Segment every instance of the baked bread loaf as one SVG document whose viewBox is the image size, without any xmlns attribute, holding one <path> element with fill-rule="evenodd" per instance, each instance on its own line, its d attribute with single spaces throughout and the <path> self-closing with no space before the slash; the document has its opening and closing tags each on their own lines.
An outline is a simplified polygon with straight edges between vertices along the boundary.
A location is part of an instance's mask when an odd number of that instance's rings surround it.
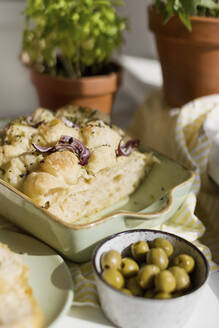
<svg viewBox="0 0 219 328">
<path fill-rule="evenodd" d="M 69 223 L 86 223 L 90 216 L 124 199 L 135 190 L 150 167 L 154 159 L 153 155 L 148 153 L 142 153 L 137 150 L 138 142 L 127 137 L 123 131 L 117 127 L 110 124 L 109 119 L 104 113 L 86 108 L 81 108 L 69 106 L 54 112 L 40 108 L 35 111 L 31 117 L 22 117 L 11 122 L 2 133 L 0 148 L 0 177 L 4 180 L 30 197 L 35 203 L 57 216 L 62 220 Z"/>
<path fill-rule="evenodd" d="M 42 328 L 42 314 L 34 297 L 31 289 L 28 283 L 29 270 L 23 263 L 20 255 L 14 253 L 4 244 L 0 244 L 0 327 L 5 328 Z"/>
</svg>

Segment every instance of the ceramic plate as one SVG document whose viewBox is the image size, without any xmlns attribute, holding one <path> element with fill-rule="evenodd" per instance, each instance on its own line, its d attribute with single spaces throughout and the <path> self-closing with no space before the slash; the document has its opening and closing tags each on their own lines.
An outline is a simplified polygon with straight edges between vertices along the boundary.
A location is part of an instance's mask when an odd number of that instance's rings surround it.
<svg viewBox="0 0 219 328">
<path fill-rule="evenodd" d="M 71 276 L 69 270 L 61 257 L 55 253 L 52 249 L 35 239 L 26 235 L 6 230 L 0 230 L 0 241 L 8 245 L 11 250 L 15 252 L 23 255 L 23 260 L 30 269 L 30 279 L 29 281 L 35 296 L 44 315 L 44 327 L 53 327 L 60 317 L 68 311 L 71 305 L 73 296 Z"/>
</svg>

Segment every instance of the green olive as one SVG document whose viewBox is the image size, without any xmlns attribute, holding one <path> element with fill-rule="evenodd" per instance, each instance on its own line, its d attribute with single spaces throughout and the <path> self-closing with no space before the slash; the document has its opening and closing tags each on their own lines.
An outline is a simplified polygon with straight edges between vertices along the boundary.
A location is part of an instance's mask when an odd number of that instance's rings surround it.
<svg viewBox="0 0 219 328">
<path fill-rule="evenodd" d="M 131 246 L 131 252 L 134 259 L 141 262 L 146 260 L 145 259 L 146 254 L 149 250 L 149 247 L 147 242 L 145 241 L 140 241 L 133 243 Z"/>
<path fill-rule="evenodd" d="M 121 266 L 121 271 L 124 277 L 129 278 L 136 275 L 137 274 L 139 270 L 139 266 L 138 265 L 133 259 L 126 257 L 122 259 Z"/>
<path fill-rule="evenodd" d="M 164 248 L 152 248 L 147 254 L 146 256 L 147 264 L 153 264 L 157 266 L 162 270 L 166 269 L 168 266 L 169 261 L 166 252 L 162 249 Z"/>
<path fill-rule="evenodd" d="M 133 295 L 131 291 L 130 290 L 126 288 L 121 288 L 123 289 L 119 290 L 126 294 L 130 296 L 132 296 Z"/>
<path fill-rule="evenodd" d="M 143 295 L 143 291 L 139 285 L 137 281 L 136 277 L 132 277 L 127 280 L 126 285 L 127 289 L 129 289 L 134 296 L 141 296 Z"/>
<path fill-rule="evenodd" d="M 154 298 L 157 299 L 168 299 L 172 298 L 172 295 L 166 292 L 160 292 L 156 294 L 155 294 Z"/>
<path fill-rule="evenodd" d="M 121 273 L 117 270 L 113 268 L 107 268 L 109 269 L 105 269 L 102 273 L 102 277 L 106 283 L 107 282 L 110 285 L 115 288 L 120 289 L 124 286 L 125 282 L 124 278 Z"/>
<path fill-rule="evenodd" d="M 153 289 L 150 289 L 146 290 L 144 294 L 144 298 L 153 298 L 154 296 L 154 290 Z"/>
<path fill-rule="evenodd" d="M 180 291 L 185 290 L 189 288 L 191 283 L 190 280 L 190 278 L 186 271 L 182 268 L 177 266 L 173 266 L 168 269 L 171 272 L 175 278 L 176 282 L 176 291 Z"/>
<path fill-rule="evenodd" d="M 105 253 L 101 256 L 101 266 L 102 270 L 110 268 L 119 269 L 121 265 L 121 261 L 122 259 L 120 253 L 115 250 L 111 250 Z"/>
<path fill-rule="evenodd" d="M 164 270 L 155 276 L 155 287 L 156 291 L 162 292 L 165 293 L 170 293 L 174 291 L 176 287 L 176 282 L 175 278 L 172 273 L 168 270 Z"/>
<path fill-rule="evenodd" d="M 195 262 L 193 258 L 189 255 L 185 254 L 180 254 L 175 258 L 173 262 L 175 266 L 178 266 L 184 268 L 187 273 L 191 273 L 193 270 L 195 266 Z"/>
<path fill-rule="evenodd" d="M 153 240 L 151 245 L 152 245 L 153 248 L 157 247 L 160 248 L 164 249 L 164 250 L 166 253 L 168 257 L 172 255 L 173 251 L 173 247 L 169 240 L 162 238 L 157 238 Z"/>
<path fill-rule="evenodd" d="M 160 268 L 158 266 L 151 264 L 147 264 L 149 265 L 144 265 L 140 270 L 137 277 L 138 284 L 144 289 L 153 287 L 154 283 L 154 277 L 160 272 Z"/>
</svg>

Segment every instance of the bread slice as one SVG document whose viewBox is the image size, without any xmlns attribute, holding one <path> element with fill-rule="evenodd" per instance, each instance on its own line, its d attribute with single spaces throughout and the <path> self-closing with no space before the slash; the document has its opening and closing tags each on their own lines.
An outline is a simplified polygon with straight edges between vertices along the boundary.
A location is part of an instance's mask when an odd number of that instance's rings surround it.
<svg viewBox="0 0 219 328">
<path fill-rule="evenodd" d="M 57 216 L 66 223 L 77 223 L 88 222 L 93 215 L 109 206 L 121 201 L 134 192 L 154 161 L 154 156 L 149 153 L 141 153 L 135 148 L 128 154 L 119 150 L 131 139 L 123 131 L 109 122 L 109 117 L 102 113 L 91 109 L 69 106 L 59 110 L 55 113 L 40 108 L 33 113 L 31 120 L 23 117 L 11 122 L 6 128 L 1 140 L 0 153 L 0 177 L 23 192 L 39 205 Z M 65 147 L 59 146 L 64 137 L 72 146 L 72 140 L 77 143 L 76 150 L 72 151 L 70 145 L 65 143 Z M 85 153 L 89 151 L 89 156 L 85 158 L 80 157 L 81 145 Z M 43 146 L 51 150 L 45 152 Z"/>
<path fill-rule="evenodd" d="M 41 311 L 34 297 L 31 289 L 28 283 L 29 270 L 27 266 L 23 264 L 20 255 L 14 253 L 4 244 L 0 243 L 0 328 L 41 328 L 42 326 L 43 319 Z"/>
</svg>

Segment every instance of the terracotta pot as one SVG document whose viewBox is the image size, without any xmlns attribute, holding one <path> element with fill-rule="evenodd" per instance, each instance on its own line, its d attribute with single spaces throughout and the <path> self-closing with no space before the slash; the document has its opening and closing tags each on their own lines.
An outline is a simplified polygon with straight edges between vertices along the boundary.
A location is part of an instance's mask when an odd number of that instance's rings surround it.
<svg viewBox="0 0 219 328">
<path fill-rule="evenodd" d="M 110 114 L 115 94 L 121 82 L 122 71 L 120 66 L 115 65 L 117 71 L 106 75 L 102 75 L 91 77 L 86 77 L 76 80 L 68 78 L 58 77 L 54 77 L 46 74 L 42 74 L 32 69 L 31 70 L 31 80 L 35 87 L 39 98 L 40 106 L 54 110 L 55 110 L 67 104 L 72 104 L 91 107 L 92 108 L 101 110 L 106 113 Z"/>
<path fill-rule="evenodd" d="M 180 106 L 195 98 L 215 93 L 219 93 L 219 18 L 191 17 L 192 32 L 188 31 L 177 17 L 173 16 L 166 24 L 163 24 L 163 15 L 151 6 L 148 7 L 149 23 L 149 27 L 155 34 L 157 48 L 162 69 L 164 96 L 167 103 L 172 106 Z"/>
</svg>

